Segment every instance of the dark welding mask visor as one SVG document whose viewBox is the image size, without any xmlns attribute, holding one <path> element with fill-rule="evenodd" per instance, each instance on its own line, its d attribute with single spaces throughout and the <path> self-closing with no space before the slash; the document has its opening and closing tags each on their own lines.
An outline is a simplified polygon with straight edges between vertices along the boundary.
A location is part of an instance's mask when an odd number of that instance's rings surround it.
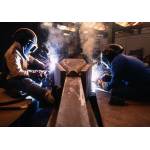
<svg viewBox="0 0 150 150">
<path fill-rule="evenodd" d="M 33 44 L 32 48 L 30 49 L 30 53 L 34 53 L 38 48 L 38 47 L 37 43 L 31 40 L 29 42 Z"/>
<path fill-rule="evenodd" d="M 104 68 L 109 69 L 110 69 L 110 64 L 106 56 L 101 53 L 101 64 Z"/>
<path fill-rule="evenodd" d="M 30 53 L 34 53 L 38 48 L 37 46 L 33 46 L 31 50 L 30 49 Z"/>
</svg>

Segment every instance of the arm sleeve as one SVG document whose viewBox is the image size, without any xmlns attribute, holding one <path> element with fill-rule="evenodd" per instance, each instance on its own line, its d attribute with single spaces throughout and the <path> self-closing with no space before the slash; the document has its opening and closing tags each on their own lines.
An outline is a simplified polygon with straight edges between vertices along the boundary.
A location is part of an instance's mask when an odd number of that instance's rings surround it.
<svg viewBox="0 0 150 150">
<path fill-rule="evenodd" d="M 32 73 L 31 71 L 23 70 L 22 67 L 21 63 L 21 59 L 17 54 L 13 54 L 8 58 L 10 59 L 6 59 L 6 61 L 8 68 L 9 69 L 11 74 L 12 74 L 13 78 L 27 78 L 31 77 L 32 78 L 36 78 L 38 77 L 36 73 Z"/>
<path fill-rule="evenodd" d="M 45 69 L 46 68 L 45 64 L 31 56 L 30 54 L 29 57 L 29 62 L 30 64 L 35 66 L 39 68 L 37 69 Z"/>
<path fill-rule="evenodd" d="M 118 63 L 112 63 L 111 68 L 112 77 L 110 82 L 107 84 L 107 87 L 110 91 L 110 89 L 120 87 L 122 84 L 123 71 L 123 67 L 122 64 Z"/>
</svg>

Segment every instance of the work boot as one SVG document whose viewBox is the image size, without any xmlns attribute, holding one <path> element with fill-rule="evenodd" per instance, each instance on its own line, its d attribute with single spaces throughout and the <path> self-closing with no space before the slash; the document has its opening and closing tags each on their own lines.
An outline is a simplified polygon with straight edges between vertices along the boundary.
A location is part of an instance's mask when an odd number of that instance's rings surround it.
<svg viewBox="0 0 150 150">
<path fill-rule="evenodd" d="M 125 100 L 126 99 L 114 96 L 111 96 L 110 99 L 109 104 L 112 105 L 120 105 L 121 106 L 128 105 Z"/>
<path fill-rule="evenodd" d="M 22 96 L 20 91 L 14 88 L 10 89 L 7 91 L 7 92 L 10 97 L 15 98 L 20 98 Z"/>
<path fill-rule="evenodd" d="M 45 93 L 45 101 L 54 105 L 55 105 L 55 100 L 53 96 L 52 95 L 50 90 L 46 90 L 48 91 Z"/>
</svg>

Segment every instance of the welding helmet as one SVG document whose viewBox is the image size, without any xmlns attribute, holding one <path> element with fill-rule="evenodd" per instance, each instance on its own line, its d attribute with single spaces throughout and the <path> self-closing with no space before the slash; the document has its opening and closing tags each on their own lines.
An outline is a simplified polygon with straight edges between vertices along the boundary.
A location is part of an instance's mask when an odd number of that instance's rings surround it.
<svg viewBox="0 0 150 150">
<path fill-rule="evenodd" d="M 29 60 L 29 56 L 28 56 L 29 54 L 34 52 L 36 51 L 38 47 L 37 42 L 37 37 L 35 33 L 30 29 L 26 28 L 21 28 L 19 29 L 15 32 L 13 36 L 15 40 L 16 41 L 20 43 L 22 48 L 22 49 L 21 53 L 23 57 L 27 60 Z"/>
<path fill-rule="evenodd" d="M 124 48 L 121 46 L 117 44 L 110 44 L 106 46 L 101 53 L 101 63 L 103 67 L 110 69 L 110 64 L 112 60 L 112 58 L 113 58 L 118 54 L 123 52 Z"/>
</svg>

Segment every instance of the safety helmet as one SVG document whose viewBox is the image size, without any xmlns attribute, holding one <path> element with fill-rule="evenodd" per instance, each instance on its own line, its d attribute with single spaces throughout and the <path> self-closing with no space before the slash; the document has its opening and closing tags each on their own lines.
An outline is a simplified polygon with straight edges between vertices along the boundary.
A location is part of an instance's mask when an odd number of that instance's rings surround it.
<svg viewBox="0 0 150 150">
<path fill-rule="evenodd" d="M 121 46 L 117 44 L 110 44 L 108 45 L 102 50 L 101 55 L 101 64 L 106 68 L 110 69 L 110 62 L 108 60 L 108 55 L 109 53 L 113 54 L 117 54 L 116 55 L 123 52 L 124 48 Z"/>
<path fill-rule="evenodd" d="M 37 37 L 35 33 L 30 29 L 26 28 L 21 28 L 19 29 L 15 32 L 13 36 L 15 40 L 16 41 L 20 43 L 22 47 L 23 45 L 24 47 L 24 48 L 22 52 L 23 57 L 28 60 L 29 59 L 28 54 L 32 53 L 36 51 L 38 47 L 37 42 Z"/>
</svg>

